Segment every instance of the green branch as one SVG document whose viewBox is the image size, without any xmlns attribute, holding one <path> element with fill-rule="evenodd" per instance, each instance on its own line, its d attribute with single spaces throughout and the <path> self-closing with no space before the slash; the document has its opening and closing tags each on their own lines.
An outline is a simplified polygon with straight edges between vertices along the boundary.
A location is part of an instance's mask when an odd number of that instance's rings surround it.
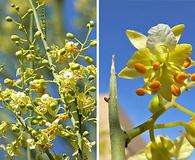
<svg viewBox="0 0 195 160">
<path fill-rule="evenodd" d="M 109 99 L 110 97 L 108 104 L 109 102 L 109 122 L 110 132 L 111 148 L 112 160 L 124 160 L 125 158 L 125 151 L 126 139 L 126 135 L 125 133 L 121 128 L 119 120 L 118 111 L 117 92 L 117 88 L 116 77 L 114 60 L 114 56 L 113 55 L 112 62 L 111 70 L 110 85 L 110 92 Z"/>
</svg>

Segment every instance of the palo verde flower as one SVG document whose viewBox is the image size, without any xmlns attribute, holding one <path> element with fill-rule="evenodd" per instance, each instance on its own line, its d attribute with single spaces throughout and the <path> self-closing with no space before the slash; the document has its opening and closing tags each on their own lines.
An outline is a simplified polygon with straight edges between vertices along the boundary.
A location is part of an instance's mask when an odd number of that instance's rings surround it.
<svg viewBox="0 0 195 160">
<path fill-rule="evenodd" d="M 162 136 L 158 136 L 156 137 L 154 142 L 151 142 L 147 145 L 145 150 L 145 154 L 147 158 L 147 160 L 170 160 L 174 155 L 175 147 L 173 142 L 167 137 Z"/>
<path fill-rule="evenodd" d="M 176 96 L 180 96 L 180 87 L 183 86 L 188 78 L 188 74 L 184 72 L 186 68 L 190 67 L 191 63 L 190 62 L 190 57 L 192 50 L 192 46 L 189 44 L 177 44 L 184 29 L 184 25 L 178 25 L 172 28 L 167 25 L 163 24 L 159 24 L 153 27 L 148 31 L 148 35 L 147 37 L 135 31 L 131 30 L 127 30 L 127 35 L 132 44 L 138 49 L 134 54 L 132 58 L 128 61 L 127 65 L 119 74 L 120 77 L 130 79 L 141 77 L 143 77 L 145 83 L 143 88 L 147 93 L 152 94 L 157 93 L 162 96 L 165 100 L 171 101 L 172 95 Z"/>
<path fill-rule="evenodd" d="M 195 117 L 194 117 L 192 118 L 191 118 L 190 122 L 185 124 L 184 125 L 186 132 L 187 133 L 182 133 L 193 147 L 195 148 Z"/>
</svg>

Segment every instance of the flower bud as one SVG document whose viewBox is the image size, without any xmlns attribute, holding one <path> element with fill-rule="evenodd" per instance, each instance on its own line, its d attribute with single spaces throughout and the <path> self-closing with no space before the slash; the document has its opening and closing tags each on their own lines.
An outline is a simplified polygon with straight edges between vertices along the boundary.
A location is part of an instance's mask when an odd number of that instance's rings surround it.
<svg viewBox="0 0 195 160">
<path fill-rule="evenodd" d="M 191 64 L 192 61 L 191 58 L 189 58 L 189 57 L 185 59 L 183 66 L 186 68 L 188 68 Z"/>
<path fill-rule="evenodd" d="M 17 51 L 15 55 L 17 56 L 15 57 L 20 57 L 24 54 L 23 53 L 20 49 L 19 51 Z"/>
<path fill-rule="evenodd" d="M 160 88 L 161 84 L 159 81 L 156 80 L 154 81 L 150 84 L 150 88 L 152 89 L 156 89 Z"/>
<path fill-rule="evenodd" d="M 89 88 L 88 91 L 93 92 L 94 92 L 96 91 L 96 87 L 93 86 Z"/>
<path fill-rule="evenodd" d="M 13 21 L 11 17 L 9 16 L 8 16 L 5 18 L 7 22 L 12 22 Z"/>
<path fill-rule="evenodd" d="M 13 80 L 12 80 L 8 78 L 7 77 L 4 81 L 4 84 L 10 86 L 14 85 L 13 84 Z"/>
<path fill-rule="evenodd" d="M 27 60 L 32 60 L 36 57 L 32 54 L 29 54 L 26 56 Z"/>
<path fill-rule="evenodd" d="M 195 81 L 195 73 L 193 73 L 190 78 L 191 81 Z"/>
<path fill-rule="evenodd" d="M 30 45 L 29 48 L 30 50 L 34 50 L 34 45 Z"/>
<path fill-rule="evenodd" d="M 84 131 L 83 134 L 83 136 L 86 136 L 90 133 L 88 131 Z"/>
<path fill-rule="evenodd" d="M 19 6 L 15 6 L 15 8 L 18 12 L 20 8 Z"/>
<path fill-rule="evenodd" d="M 15 4 L 11 4 L 11 7 L 14 8 L 15 6 Z"/>
<path fill-rule="evenodd" d="M 20 129 L 15 125 L 11 128 L 13 132 L 18 133 L 20 132 Z"/>
<path fill-rule="evenodd" d="M 95 24 L 94 25 L 94 21 L 90 21 L 89 23 L 91 28 L 92 27 L 93 28 Z"/>
<path fill-rule="evenodd" d="M 71 33 L 67 33 L 66 36 L 67 38 L 74 39 L 74 34 Z"/>
<path fill-rule="evenodd" d="M 92 75 L 91 74 L 88 78 L 89 81 L 94 80 L 95 77 Z"/>
<path fill-rule="evenodd" d="M 190 76 L 188 74 L 184 73 L 179 73 L 181 74 L 176 74 L 175 77 L 176 82 L 181 83 L 182 83 Z"/>
<path fill-rule="evenodd" d="M 179 87 L 174 84 L 171 86 L 171 91 L 174 96 L 180 96 L 181 92 Z"/>
<path fill-rule="evenodd" d="M 47 59 L 43 59 L 42 62 L 44 64 L 49 64 L 49 61 Z"/>
<path fill-rule="evenodd" d="M 30 14 L 34 12 L 33 11 L 32 9 L 28 9 L 28 13 Z"/>
<path fill-rule="evenodd" d="M 95 47 L 97 45 L 97 41 L 96 40 L 92 40 L 94 41 L 91 41 L 90 45 L 91 47 Z"/>
<path fill-rule="evenodd" d="M 155 71 L 160 69 L 160 62 L 156 62 L 153 64 L 153 68 Z"/>
<path fill-rule="evenodd" d="M 143 74 L 146 73 L 146 69 L 144 65 L 141 63 L 136 63 L 134 66 L 135 69 L 139 72 Z"/>
<path fill-rule="evenodd" d="M 50 47 L 47 47 L 46 50 L 48 52 L 52 51 L 51 50 Z"/>
<path fill-rule="evenodd" d="M 41 33 L 42 32 L 38 31 L 34 34 L 34 38 L 37 39 L 41 37 Z"/>
<path fill-rule="evenodd" d="M 31 121 L 31 124 L 34 125 L 38 124 L 39 122 L 38 121 L 34 119 L 34 120 Z"/>
<path fill-rule="evenodd" d="M 17 35 L 12 35 L 11 38 L 12 41 L 19 41 L 20 39 L 21 38 Z"/>
<path fill-rule="evenodd" d="M 161 107 L 161 105 L 160 105 L 158 96 L 154 96 L 150 102 L 149 106 L 148 106 L 151 113 L 154 113 L 158 111 Z"/>
<path fill-rule="evenodd" d="M 80 64 L 76 63 L 69 63 L 69 65 L 72 70 L 76 70 L 80 69 Z"/>
<path fill-rule="evenodd" d="M 21 31 L 24 29 L 22 25 L 19 25 L 18 29 Z"/>
<path fill-rule="evenodd" d="M 136 90 L 136 94 L 139 96 L 143 96 L 147 93 L 145 89 L 143 88 L 139 88 Z"/>
<path fill-rule="evenodd" d="M 87 56 L 85 56 L 84 59 L 88 64 L 93 64 L 93 59 L 91 57 Z"/>
</svg>

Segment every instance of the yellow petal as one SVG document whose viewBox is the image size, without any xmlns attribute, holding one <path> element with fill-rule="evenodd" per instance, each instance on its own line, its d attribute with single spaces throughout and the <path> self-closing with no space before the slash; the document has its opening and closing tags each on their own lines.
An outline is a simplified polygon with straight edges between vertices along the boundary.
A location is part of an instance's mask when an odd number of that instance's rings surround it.
<svg viewBox="0 0 195 160">
<path fill-rule="evenodd" d="M 174 26 L 171 30 L 174 34 L 176 36 L 177 42 L 178 42 L 184 29 L 185 29 L 185 25 L 182 24 Z"/>
<path fill-rule="evenodd" d="M 131 30 L 127 30 L 126 33 L 128 38 L 135 48 L 139 49 L 144 48 L 146 47 L 146 43 L 147 39 L 146 36 L 138 32 Z"/>
<path fill-rule="evenodd" d="M 170 52 L 169 57 L 169 62 L 173 62 L 175 66 L 176 65 L 183 65 L 184 62 L 186 58 L 187 58 L 191 55 L 192 51 L 192 46 L 189 44 L 180 44 L 178 45 L 177 45 L 174 51 Z"/>
<path fill-rule="evenodd" d="M 151 51 L 147 48 L 142 48 L 144 49 L 141 49 L 135 52 L 132 58 L 128 61 L 127 66 L 128 67 L 130 68 L 135 66 L 134 65 L 137 63 L 140 63 L 146 66 L 150 66 L 151 65 L 151 61 L 154 57 L 154 55 L 149 52 Z"/>
<path fill-rule="evenodd" d="M 168 101 L 171 101 L 172 99 L 171 86 L 173 83 L 170 75 L 167 69 L 165 68 L 164 67 L 163 73 L 159 81 L 160 81 L 161 85 L 161 87 L 159 91 L 159 93 L 162 97 Z"/>
<path fill-rule="evenodd" d="M 120 73 L 119 72 L 119 77 L 124 78 L 130 79 L 137 78 L 143 76 L 143 74 L 138 72 L 133 68 L 124 67 L 126 68 L 122 69 Z"/>
</svg>

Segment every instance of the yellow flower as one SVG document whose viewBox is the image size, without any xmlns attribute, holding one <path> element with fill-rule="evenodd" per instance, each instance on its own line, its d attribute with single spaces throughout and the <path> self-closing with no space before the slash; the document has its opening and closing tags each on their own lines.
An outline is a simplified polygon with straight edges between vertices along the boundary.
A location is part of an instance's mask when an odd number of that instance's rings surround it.
<svg viewBox="0 0 195 160">
<path fill-rule="evenodd" d="M 145 150 L 145 154 L 147 158 L 147 160 L 170 160 L 174 155 L 175 147 L 173 142 L 167 137 L 161 136 L 157 136 L 155 142 L 151 142 L 147 145 Z"/>
<path fill-rule="evenodd" d="M 192 46 L 189 44 L 177 44 L 184 29 L 184 25 L 178 25 L 172 28 L 167 25 L 163 24 L 159 24 L 153 27 L 148 31 L 148 35 L 147 37 L 142 34 L 132 30 L 127 30 L 127 35 L 130 41 L 138 50 L 134 53 L 133 57 L 129 60 L 126 66 L 119 74 L 120 77 L 130 79 L 141 77 L 144 77 L 144 81 L 145 83 L 143 88 L 150 94 L 159 93 L 165 100 L 171 101 L 173 95 L 180 95 L 178 94 L 172 93 L 171 88 L 172 85 L 177 85 L 178 89 L 183 85 L 185 85 L 186 78 L 179 82 L 176 78 L 176 75 L 185 74 L 186 65 L 183 64 L 186 63 L 186 59 L 189 59 L 192 51 Z M 150 88 L 151 84 L 158 81 L 160 84 L 158 88 Z"/>
</svg>

